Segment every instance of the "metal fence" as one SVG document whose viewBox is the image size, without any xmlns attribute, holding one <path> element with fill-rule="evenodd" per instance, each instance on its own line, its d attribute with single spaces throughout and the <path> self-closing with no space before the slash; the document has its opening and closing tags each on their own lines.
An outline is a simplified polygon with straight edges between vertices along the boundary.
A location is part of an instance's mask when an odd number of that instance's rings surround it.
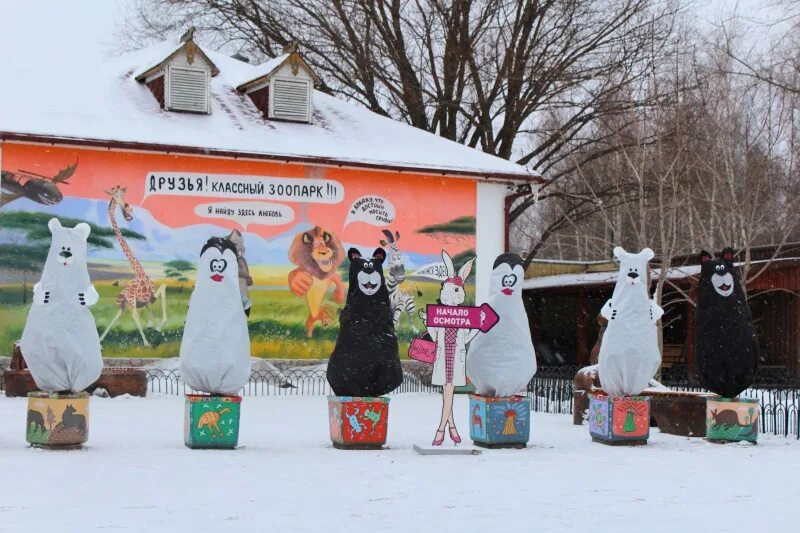
<svg viewBox="0 0 800 533">
<path fill-rule="evenodd" d="M 242 390 L 242 394 L 246 396 L 287 395 L 327 395 L 332 393 L 327 382 L 325 369 L 305 369 L 301 367 L 282 371 L 261 370 L 252 372 L 249 380 Z M 536 376 L 530 383 L 526 393 L 531 399 L 532 410 L 539 412 L 567 414 L 572 413 L 572 382 L 561 378 L 546 377 L 542 378 Z M 192 392 L 181 380 L 178 370 L 146 369 L 149 393 L 180 395 Z M 426 384 L 416 377 L 406 373 L 403 384 L 391 394 L 415 392 L 420 393 L 440 393 L 441 387 Z"/>
<path fill-rule="evenodd" d="M 253 371 L 248 382 L 241 391 L 241 395 L 250 396 L 283 395 L 327 395 L 332 393 L 327 382 L 325 370 L 316 368 L 310 369 L 299 367 L 282 371 L 266 370 Z M 177 370 L 152 369 L 146 369 L 148 385 L 148 392 L 172 395 L 180 395 L 193 392 L 183 383 Z M 414 376 L 406 374 L 404 381 L 393 393 L 424 392 L 433 392 L 439 389 L 425 384 Z"/>
</svg>

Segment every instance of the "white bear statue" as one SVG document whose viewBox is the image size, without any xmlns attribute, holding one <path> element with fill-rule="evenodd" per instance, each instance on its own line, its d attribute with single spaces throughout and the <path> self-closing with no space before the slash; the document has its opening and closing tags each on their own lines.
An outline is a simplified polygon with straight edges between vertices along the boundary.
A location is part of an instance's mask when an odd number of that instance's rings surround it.
<svg viewBox="0 0 800 533">
<path fill-rule="evenodd" d="M 648 247 L 637 254 L 630 254 L 620 247 L 616 247 L 613 252 L 620 264 L 619 274 L 611 299 L 601 308 L 601 315 L 609 321 L 603 338 L 599 354 L 599 376 L 603 391 L 614 397 L 636 395 L 643 391 L 660 366 L 661 358 L 658 342 L 656 323 L 663 314 L 663 310 L 648 295 L 648 264 L 655 254 Z"/>
<path fill-rule="evenodd" d="M 87 223 L 79 223 L 73 228 L 64 228 L 56 217 L 47 222 L 52 235 L 51 243 L 40 281 L 33 288 L 33 301 L 22 336 L 20 347 L 24 358 L 38 387 L 45 392 L 80 392 L 98 380 L 103 367 L 100 344 L 96 325 L 89 307 L 98 301 L 99 296 L 90 280 L 87 265 L 87 240 L 91 230 Z"/>
</svg>

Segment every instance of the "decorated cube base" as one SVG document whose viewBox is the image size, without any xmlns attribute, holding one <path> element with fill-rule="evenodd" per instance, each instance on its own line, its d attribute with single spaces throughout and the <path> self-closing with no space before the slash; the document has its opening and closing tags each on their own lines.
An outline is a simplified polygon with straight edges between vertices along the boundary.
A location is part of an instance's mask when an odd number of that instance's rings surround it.
<svg viewBox="0 0 800 533">
<path fill-rule="evenodd" d="M 186 394 L 185 406 L 184 440 L 187 447 L 194 449 L 234 449 L 238 444 L 240 410 L 242 398 L 238 396 L 219 396 Z"/>
<path fill-rule="evenodd" d="M 649 398 L 642 396 L 618 397 L 611 397 L 604 394 L 594 393 L 590 398 L 588 419 L 590 432 L 593 441 L 604 444 L 613 445 L 645 445 L 649 436 L 649 423 L 650 417 Z"/>
<path fill-rule="evenodd" d="M 338 449 L 381 449 L 386 442 L 388 425 L 389 403 L 389 397 L 368 397 L 328 396 L 328 404 L 330 432 L 330 437 L 334 447 Z"/>
<path fill-rule="evenodd" d="M 79 448 L 88 440 L 89 418 L 89 402 L 90 396 L 84 392 L 72 394 L 52 394 L 44 392 L 33 392 L 28 394 L 28 404 L 26 432 L 26 441 L 32 445 L 38 447 L 57 449 L 66 449 Z"/>
<path fill-rule="evenodd" d="M 707 440 L 720 443 L 745 441 L 757 443 L 759 428 L 760 405 L 758 399 L 748 398 L 729 399 L 716 396 L 707 399 L 706 406 L 706 436 Z"/>
<path fill-rule="evenodd" d="M 470 414 L 470 437 L 477 446 L 488 448 L 525 448 L 529 439 L 530 431 L 530 398 L 521 396 L 503 397 L 489 397 L 472 394 L 470 398 L 469 410 Z"/>
</svg>

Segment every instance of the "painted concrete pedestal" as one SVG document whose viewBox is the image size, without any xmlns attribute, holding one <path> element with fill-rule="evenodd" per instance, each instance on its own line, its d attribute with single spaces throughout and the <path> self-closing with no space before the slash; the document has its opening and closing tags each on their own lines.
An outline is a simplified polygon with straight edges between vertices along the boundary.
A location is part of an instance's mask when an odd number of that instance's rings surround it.
<svg viewBox="0 0 800 533">
<path fill-rule="evenodd" d="M 644 396 L 612 397 L 602 393 L 594 393 L 590 396 L 588 420 L 591 438 L 595 442 L 610 445 L 646 445 L 649 437 L 649 423 L 650 417 L 649 398 Z"/>
<path fill-rule="evenodd" d="M 489 397 L 472 394 L 469 398 L 470 428 L 470 437 L 475 445 L 486 448 L 526 448 L 530 435 L 530 398 L 522 396 L 500 397 Z"/>
<path fill-rule="evenodd" d="M 370 397 L 328 396 L 328 408 L 330 432 L 330 437 L 334 447 L 338 449 L 363 450 L 370 450 L 381 449 L 386 442 L 388 427 L 389 397 Z"/>
<path fill-rule="evenodd" d="M 241 404 L 242 398 L 238 396 L 221 396 L 186 394 L 185 401 L 184 440 L 187 447 L 194 449 L 235 449 L 238 444 Z"/>
<path fill-rule="evenodd" d="M 732 399 L 715 396 L 707 399 L 706 406 L 706 437 L 708 441 L 720 443 L 745 441 L 757 444 L 759 429 L 760 404 L 758 399 L 752 398 L 736 398 Z"/>
<path fill-rule="evenodd" d="M 52 449 L 72 449 L 79 448 L 88 440 L 89 428 L 89 394 L 84 392 L 69 394 L 52 394 L 44 392 L 30 392 L 28 396 L 28 408 L 26 420 L 26 441 L 34 446 Z"/>
</svg>

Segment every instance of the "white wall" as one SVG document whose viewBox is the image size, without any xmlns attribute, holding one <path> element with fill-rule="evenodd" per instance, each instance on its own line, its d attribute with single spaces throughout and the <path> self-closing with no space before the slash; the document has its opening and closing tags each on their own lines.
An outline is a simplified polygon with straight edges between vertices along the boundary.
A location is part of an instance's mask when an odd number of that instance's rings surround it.
<svg viewBox="0 0 800 533">
<path fill-rule="evenodd" d="M 504 201 L 507 193 L 506 186 L 501 184 L 478 182 L 477 187 L 477 203 L 476 252 L 477 256 L 476 267 L 476 304 L 484 303 L 487 298 L 492 268 L 495 258 L 500 254 L 505 252 L 504 247 L 505 241 L 504 226 L 505 221 L 504 210 Z"/>
</svg>

